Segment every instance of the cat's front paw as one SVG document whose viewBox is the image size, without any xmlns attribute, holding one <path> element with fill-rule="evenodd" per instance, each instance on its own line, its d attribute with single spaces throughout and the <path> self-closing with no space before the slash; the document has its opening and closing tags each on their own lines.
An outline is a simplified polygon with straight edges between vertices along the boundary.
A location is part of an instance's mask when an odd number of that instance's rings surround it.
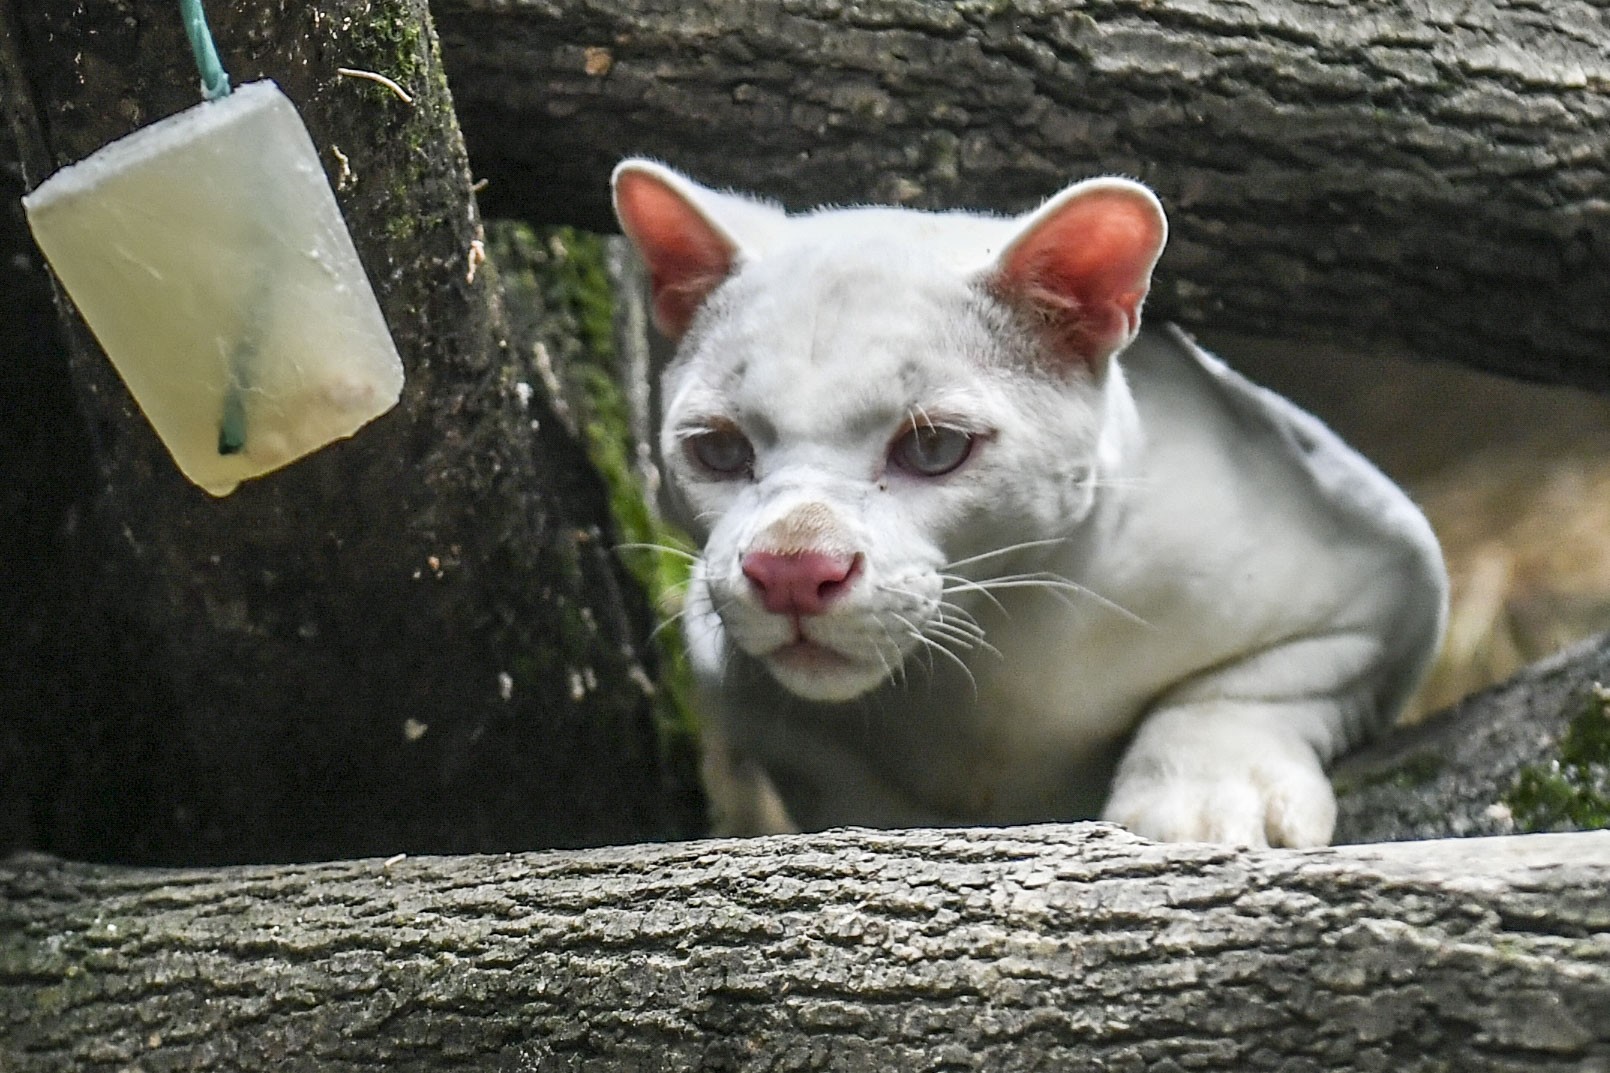
<svg viewBox="0 0 1610 1073">
<path fill-rule="evenodd" d="M 1279 846 L 1298 848 L 1328 845 L 1335 825 L 1336 807 L 1332 788 L 1315 754 L 1302 743 L 1259 741 L 1234 751 L 1216 749 L 1158 753 L 1133 751 L 1121 765 L 1102 818 L 1119 823 L 1143 837 L 1161 841 L 1210 841 L 1252 847 Z"/>
</svg>

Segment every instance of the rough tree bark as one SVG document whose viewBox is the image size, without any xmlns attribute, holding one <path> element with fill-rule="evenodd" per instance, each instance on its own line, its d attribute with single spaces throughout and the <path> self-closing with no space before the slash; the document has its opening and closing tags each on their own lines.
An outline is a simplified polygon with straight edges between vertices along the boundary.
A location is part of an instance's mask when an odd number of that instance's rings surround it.
<svg viewBox="0 0 1610 1073">
<path fill-rule="evenodd" d="M 80 707 L 106 698 L 51 678 L 62 693 L 4 713 L 5 805 L 25 811 L 21 844 L 69 855 L 128 861 L 266 861 L 413 851 L 459 852 L 598 843 L 689 834 L 701 822 L 683 770 L 670 770 L 655 721 L 657 697 L 639 645 L 650 629 L 646 608 L 615 561 L 604 491 L 578 443 L 551 414 L 530 350 L 508 346 L 492 271 L 469 271 L 480 228 L 450 97 L 423 0 L 208 5 L 227 67 L 237 82 L 273 76 L 300 108 L 324 160 L 410 377 L 401 405 L 358 435 L 217 501 L 184 482 L 87 333 L 72 332 L 72 384 L 96 445 L 90 516 L 106 562 L 94 579 L 101 631 L 117 649 L 94 667 L 127 677 L 118 708 Z M 34 161 L 65 164 L 136 128 L 200 100 L 175 5 L 164 0 L 51 0 L 11 6 L 5 53 L 7 103 Z M 339 76 L 337 67 L 377 71 L 404 85 L 412 104 L 369 80 Z"/>
<path fill-rule="evenodd" d="M 882 0 L 440 0 L 436 7 L 461 116 L 490 210 L 608 227 L 604 179 L 621 154 L 653 153 L 708 180 L 760 191 L 794 206 L 872 200 L 1019 211 L 1076 176 L 1113 171 L 1139 176 L 1161 191 L 1174 227 L 1150 310 L 1188 324 L 1276 337 L 1317 339 L 1442 359 L 1520 376 L 1610 389 L 1610 54 L 1603 5 L 1581 0 L 1399 0 L 1367 7 L 1314 0 L 1227 4 L 1185 0 L 970 0 L 928 3 Z"/>
<path fill-rule="evenodd" d="M 1609 832 L 1300 852 L 1152 845 L 1110 828 L 1092 825 L 988 831 L 863 832 L 493 858 L 350 862 L 297 868 L 151 872 L 45 862 L 0 867 L 0 1065 L 17 1073 L 107 1070 L 493 1070 L 956 1070 L 1347 1071 L 1586 1073 L 1610 1068 Z"/>
<path fill-rule="evenodd" d="M 41 780 L 73 782 L 71 756 L 86 754 L 95 734 L 91 713 L 109 710 L 131 696 L 120 673 L 121 633 L 99 607 L 96 543 L 82 524 L 93 487 L 88 431 L 75 409 L 48 280 L 36 248 L 26 235 L 18 198 L 24 190 L 19 167 L 0 167 L 0 354 L 4 363 L 0 389 L 0 512 L 7 550 L 0 558 L 0 751 L 0 853 L 17 846 L 37 846 L 41 819 L 34 800 Z M 17 161 L 8 123 L 0 122 L 0 160 Z M 39 715 L 47 710 L 55 715 L 55 727 Z M 64 707 L 76 713 L 61 719 Z"/>
<path fill-rule="evenodd" d="M 1403 728 L 1344 760 L 1332 774 L 1339 796 L 1338 842 L 1374 842 L 1610 827 L 1610 691 L 1610 634 L 1593 637 L 1523 670 L 1509 680 L 1474 695 L 1418 725 Z"/>
</svg>

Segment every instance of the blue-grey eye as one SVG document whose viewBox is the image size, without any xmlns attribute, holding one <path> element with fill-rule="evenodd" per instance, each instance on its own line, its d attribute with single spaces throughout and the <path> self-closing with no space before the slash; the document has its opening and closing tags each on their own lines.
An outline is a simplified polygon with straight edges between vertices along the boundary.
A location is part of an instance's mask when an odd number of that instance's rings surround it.
<svg viewBox="0 0 1610 1073">
<path fill-rule="evenodd" d="M 719 427 L 698 432 L 684 441 L 686 451 L 695 462 L 709 472 L 722 477 L 747 476 L 752 470 L 754 459 L 753 448 L 745 436 L 735 428 Z"/>
<path fill-rule="evenodd" d="M 976 437 L 971 433 L 956 428 L 934 425 L 921 425 L 910 429 L 896 440 L 890 451 L 890 460 L 898 468 L 912 474 L 928 477 L 940 476 L 955 470 L 967 460 L 973 448 Z"/>
</svg>

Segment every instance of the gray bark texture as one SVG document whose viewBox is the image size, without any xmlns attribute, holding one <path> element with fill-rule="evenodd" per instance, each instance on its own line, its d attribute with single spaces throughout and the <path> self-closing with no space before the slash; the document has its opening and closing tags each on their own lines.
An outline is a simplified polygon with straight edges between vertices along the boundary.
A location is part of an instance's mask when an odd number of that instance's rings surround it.
<svg viewBox="0 0 1610 1073">
<path fill-rule="evenodd" d="M 1598 1073 L 1610 1067 L 1610 832 L 1301 852 L 1154 845 L 1102 825 L 991 830 L 840 833 L 519 856 L 346 862 L 293 868 L 155 872 L 22 860 L 0 868 L 0 1066 L 15 1073 L 196 1069 L 250 1071 L 625 1070 L 1029 1070 L 1546 1073 Z"/>
<path fill-rule="evenodd" d="M 290 0 L 276 4 L 209 4 L 213 31 L 234 82 L 272 76 L 298 107 L 329 174 L 409 377 L 401 404 L 356 435 L 217 501 L 184 481 L 94 341 L 70 315 L 66 361 L 50 332 L 24 345 L 12 382 L 32 370 L 74 402 L 81 422 L 29 420 L 6 446 L 5 498 L 31 503 L 34 486 L 63 488 L 23 514 L 39 539 L 6 557 L 30 565 L 30 584 L 0 600 L 0 638 L 21 663 L 0 675 L 0 849 L 23 847 L 83 858 L 148 863 L 279 861 L 394 853 L 491 851 L 686 836 L 703 823 L 690 768 L 675 764 L 661 733 L 648 608 L 616 557 L 606 492 L 577 438 L 555 417 L 533 346 L 510 344 L 495 271 L 471 260 L 483 235 L 438 48 L 423 0 Z M 0 0 L 0 77 L 27 184 L 150 122 L 199 102 L 198 78 L 171 0 Z M 412 101 L 337 68 L 376 72 L 400 82 Z M 561 308 L 535 319 L 562 333 Z"/>
<path fill-rule="evenodd" d="M 1331 774 L 1339 792 L 1338 842 L 1374 842 L 1610 827 L 1610 691 L 1610 636 L 1593 637 L 1529 667 L 1504 682 L 1480 692 L 1414 726 L 1403 728 L 1345 759 Z"/>
<path fill-rule="evenodd" d="M 1530 378 L 1610 389 L 1610 14 L 1589 0 L 1393 0 L 1365 5 L 1303 0 L 1235 4 L 1184 0 L 963 0 L 955 3 L 882 0 L 438 0 L 436 11 L 459 110 L 489 211 L 607 227 L 607 172 L 622 154 L 651 153 L 708 181 L 757 191 L 799 208 L 830 202 L 884 202 L 1021 211 L 1079 176 L 1118 172 L 1142 178 L 1160 191 L 1174 226 L 1149 307 L 1153 315 L 1200 327 L 1390 350 Z"/>
</svg>

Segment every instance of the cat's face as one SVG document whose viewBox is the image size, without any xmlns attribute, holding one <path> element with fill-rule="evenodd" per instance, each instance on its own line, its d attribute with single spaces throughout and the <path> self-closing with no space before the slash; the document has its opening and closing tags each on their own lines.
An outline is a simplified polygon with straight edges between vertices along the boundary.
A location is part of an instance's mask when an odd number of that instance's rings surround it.
<svg viewBox="0 0 1610 1073">
<path fill-rule="evenodd" d="M 1020 306 L 1001 288 L 1000 255 L 1016 231 L 1012 222 L 867 209 L 801 218 L 744 216 L 761 235 L 742 250 L 728 232 L 696 233 L 731 200 L 695 188 L 671 190 L 680 197 L 702 197 L 687 235 L 659 250 L 626 204 L 621 215 L 654 273 L 658 321 L 683 339 L 666 378 L 661 448 L 668 482 L 704 552 L 698 568 L 730 642 L 760 661 L 786 689 L 811 700 L 851 699 L 906 671 L 909 662 L 958 659 L 983 642 L 974 614 L 982 599 L 978 581 L 999 576 L 1011 565 L 1001 548 L 1064 536 L 1090 508 L 1109 354 L 1132 335 L 1134 318 L 1075 360 L 1047 357 L 1066 335 L 1065 327 Z M 744 202 L 737 215 L 768 210 Z"/>
<path fill-rule="evenodd" d="M 1088 378 L 1053 379 L 1028 367 L 1023 351 L 1033 342 L 1010 325 L 999 306 L 958 275 L 911 257 L 869 251 L 804 249 L 781 252 L 732 277 L 717 300 L 720 312 L 700 323 L 667 376 L 662 447 L 667 476 L 703 546 L 703 575 L 732 643 L 762 660 L 784 687 L 810 699 L 839 700 L 860 694 L 898 672 L 912 653 L 944 659 L 932 645 L 954 652 L 976 645 L 964 579 L 992 575 L 1002 563 L 959 563 L 1003 545 L 1053 535 L 1088 506 L 1090 458 L 1098 428 L 1098 387 Z"/>
</svg>

